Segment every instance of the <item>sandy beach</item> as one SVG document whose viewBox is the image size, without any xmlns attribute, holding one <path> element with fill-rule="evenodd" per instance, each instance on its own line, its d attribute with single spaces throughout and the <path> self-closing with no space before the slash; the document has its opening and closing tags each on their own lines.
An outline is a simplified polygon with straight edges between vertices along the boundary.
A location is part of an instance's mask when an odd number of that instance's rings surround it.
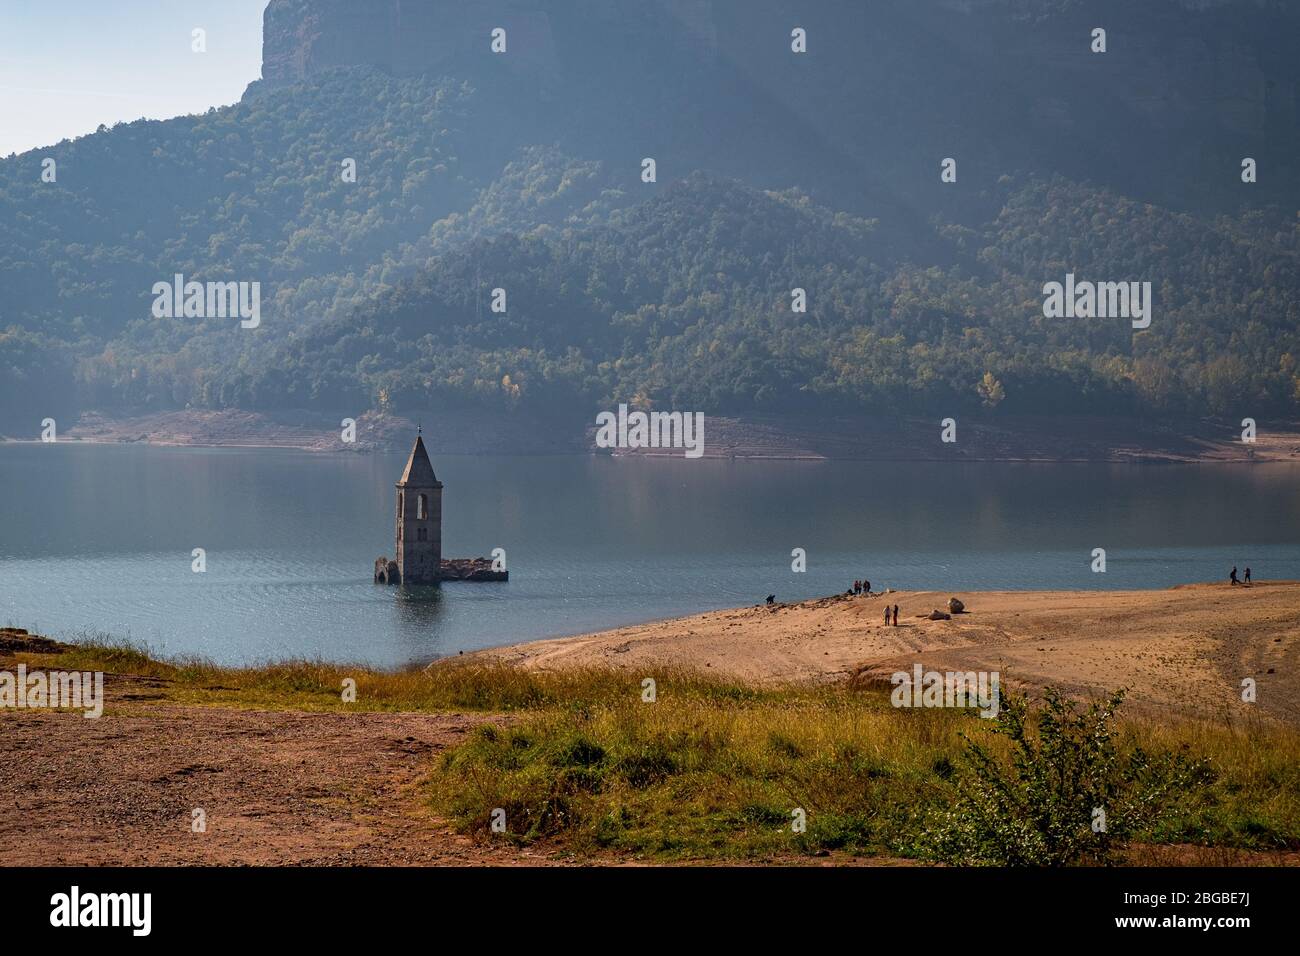
<svg viewBox="0 0 1300 956">
<path fill-rule="evenodd" d="M 1258 715 L 1300 725 L 1300 684 L 1296 669 L 1300 652 L 1300 582 L 1259 582 L 1249 587 L 1224 584 L 1195 584 L 1150 591 L 895 592 L 869 597 L 836 596 L 796 604 L 740 608 L 580 636 L 504 647 L 481 653 L 524 667 L 548 669 L 595 665 L 634 669 L 657 663 L 703 669 L 757 683 L 888 680 L 889 674 L 921 664 L 926 670 L 998 671 L 1005 686 L 1025 688 L 1056 686 L 1081 696 L 1128 686 L 1132 705 L 1181 711 L 1189 716 Z M 924 617 L 956 596 L 967 608 L 949 620 L 931 621 Z M 1254 705 L 1241 701 L 1242 680 L 1254 678 L 1259 696 Z M 899 605 L 898 627 L 883 624 L 884 605 Z"/>
</svg>

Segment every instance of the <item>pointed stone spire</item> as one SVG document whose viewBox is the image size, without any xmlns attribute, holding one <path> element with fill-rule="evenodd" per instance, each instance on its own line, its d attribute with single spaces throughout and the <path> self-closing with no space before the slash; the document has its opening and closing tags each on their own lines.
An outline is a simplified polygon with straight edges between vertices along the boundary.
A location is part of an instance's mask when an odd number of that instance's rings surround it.
<svg viewBox="0 0 1300 956">
<path fill-rule="evenodd" d="M 422 439 L 422 435 L 417 432 L 417 438 L 398 485 L 413 487 L 432 487 L 438 484 L 431 462 Z"/>
</svg>

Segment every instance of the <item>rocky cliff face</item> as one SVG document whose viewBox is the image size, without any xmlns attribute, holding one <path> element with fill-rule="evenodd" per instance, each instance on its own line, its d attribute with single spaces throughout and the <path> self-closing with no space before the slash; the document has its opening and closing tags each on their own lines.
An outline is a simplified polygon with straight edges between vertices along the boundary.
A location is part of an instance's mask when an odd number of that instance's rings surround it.
<svg viewBox="0 0 1300 956">
<path fill-rule="evenodd" d="M 1133 195 L 1173 201 L 1180 181 L 1231 183 L 1242 156 L 1264 156 L 1279 184 L 1300 164 L 1300 64 L 1294 54 L 1300 7 L 1263 0 L 884 0 L 434 0 L 271 0 L 265 14 L 263 76 L 269 86 L 306 80 L 334 67 L 366 65 L 397 75 L 427 73 L 498 86 L 496 112 L 507 129 L 547 142 L 566 137 L 578 155 L 637 160 L 651 147 L 671 154 L 684 172 L 691 164 L 761 179 L 766 186 L 797 184 L 855 196 L 862 179 L 884 183 L 876 192 L 930 194 L 937 157 L 958 156 L 984 178 L 1026 168 L 1111 183 Z M 797 25 L 808 30 L 809 56 L 791 56 L 789 33 Z M 489 44 L 494 27 L 507 29 L 508 56 L 492 57 Z M 1091 29 L 1107 28 L 1109 52 L 1089 51 Z"/>
<path fill-rule="evenodd" d="M 616 0 L 568 0 L 560 5 L 531 0 L 380 0 L 271 0 L 265 13 L 263 79 L 273 83 L 295 82 L 333 67 L 368 65 L 399 75 L 421 72 L 440 72 L 468 58 L 488 52 L 493 28 L 506 29 L 509 55 L 499 61 L 505 69 L 557 74 L 563 63 L 581 64 L 585 43 L 613 43 L 631 49 L 636 38 L 661 40 L 666 28 L 674 35 L 673 43 L 709 52 L 717 45 L 711 0 L 650 0 L 633 4 Z"/>
<path fill-rule="evenodd" d="M 397 75 L 491 69 L 595 80 L 597 69 L 658 70 L 668 79 L 679 66 L 707 65 L 719 60 L 759 82 L 774 56 L 787 56 L 787 24 L 808 27 L 814 54 L 835 55 L 843 79 L 865 81 L 943 75 L 953 64 L 927 64 L 927 56 L 960 57 L 967 85 L 981 86 L 1011 77 L 1030 80 L 1028 112 L 1051 124 L 1070 125 L 1069 89 L 1086 87 L 1092 100 L 1110 97 L 1146 121 L 1177 128 L 1192 113 L 1241 133 L 1300 121 L 1300 77 L 1295 66 L 1293 29 L 1300 29 L 1300 15 L 1262 0 L 1156 0 L 1140 5 L 1069 0 L 897 0 L 867 8 L 858 0 L 610 0 L 474 0 L 271 0 L 265 13 L 263 78 L 273 85 L 304 80 L 332 67 L 368 65 Z M 506 28 L 510 53 L 489 65 L 485 56 L 494 27 Z M 1088 50 L 1088 33 L 1094 25 L 1109 28 L 1111 51 L 1099 58 Z M 895 76 L 879 78 L 871 64 L 887 62 Z"/>
<path fill-rule="evenodd" d="M 473 51 L 487 51 L 492 28 L 506 27 L 514 55 L 502 59 L 507 67 L 551 65 L 555 57 L 549 18 L 541 4 L 524 0 L 488 0 L 471 4 L 447 0 L 272 0 L 264 15 L 263 79 L 275 83 L 301 81 L 333 67 L 367 65 L 398 75 L 436 70 Z"/>
</svg>

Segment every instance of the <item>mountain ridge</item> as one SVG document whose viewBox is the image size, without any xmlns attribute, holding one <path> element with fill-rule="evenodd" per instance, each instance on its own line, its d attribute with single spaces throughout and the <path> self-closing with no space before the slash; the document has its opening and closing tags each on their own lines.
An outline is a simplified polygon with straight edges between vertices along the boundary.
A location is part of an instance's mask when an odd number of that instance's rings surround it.
<svg viewBox="0 0 1300 956">
<path fill-rule="evenodd" d="M 567 409 L 638 398 L 743 414 L 777 400 L 812 414 L 866 407 L 981 407 L 1001 386 L 1007 411 L 1032 405 L 1114 415 L 1145 407 L 1171 415 L 1294 413 L 1299 401 L 1296 183 L 1287 171 L 1288 138 L 1268 139 L 1295 108 L 1293 74 L 1272 61 L 1290 12 L 1264 3 L 1157 3 L 1132 11 L 1113 3 L 883 3 L 877 6 L 716 1 L 703 5 L 613 3 L 583 23 L 584 4 L 556 9 L 555 59 L 542 78 L 493 56 L 473 19 L 473 45 L 397 70 L 343 62 L 382 49 L 367 11 L 413 8 L 387 0 L 274 0 L 267 8 L 271 54 L 302 66 L 253 83 L 238 105 L 163 122 L 139 121 L 0 162 L 0 419 L 23 422 L 82 409 L 250 408 L 329 402 L 378 408 L 388 402 L 556 402 Z M 1060 328 L 1035 315 L 1039 288 L 1071 271 L 1154 282 L 1164 317 L 1143 336 L 1115 326 Z M 159 320 L 149 313 L 152 284 L 181 273 L 198 281 L 260 281 L 265 321 L 251 334 L 225 319 Z M 371 352 L 340 354 L 321 335 L 369 329 Z M 483 294 L 512 285 L 509 318 L 483 323 Z M 1087 54 L 1087 26 L 1098 15 L 1111 24 L 1112 53 Z M 1226 114 L 1198 93 L 1208 82 L 1232 100 L 1240 83 L 1258 90 Z M 1242 184 L 1238 163 L 1263 135 L 1260 183 Z M 809 55 L 790 53 L 787 27 L 795 15 L 809 27 Z M 609 44 L 622 10 L 635 13 L 636 43 Z M 788 296 L 797 284 L 813 294 L 809 318 L 790 317 Z M 439 321 L 427 329 L 399 313 L 422 303 Z M 478 15 L 539 9 L 531 0 L 509 0 Z M 1132 53 L 1147 44 L 1161 54 L 1133 74 Z M 941 183 L 939 160 L 957 155 L 958 182 Z M 58 159 L 58 183 L 40 182 L 40 160 Z M 794 252 L 832 235 L 826 259 Z M 304 35 L 336 58 L 293 52 Z M 659 182 L 640 180 L 644 157 L 657 158 Z M 1161 83 L 1112 94 L 1148 72 Z M 1198 62 L 1214 75 L 1178 87 Z M 1177 107 L 1155 124 L 1145 119 L 1164 102 Z M 711 322 L 738 341 L 714 346 Z M 419 53 L 421 33 L 408 22 L 402 33 Z M 1065 97 L 1066 109 L 1024 110 Z M 1148 150 L 1173 125 L 1180 136 Z M 1190 54 L 1228 50 L 1225 61 Z"/>
</svg>

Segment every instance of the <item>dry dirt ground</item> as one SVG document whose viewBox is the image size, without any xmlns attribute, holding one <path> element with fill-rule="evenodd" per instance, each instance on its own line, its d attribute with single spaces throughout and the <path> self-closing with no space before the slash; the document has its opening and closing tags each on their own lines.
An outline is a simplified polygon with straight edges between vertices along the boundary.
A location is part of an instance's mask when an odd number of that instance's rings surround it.
<svg viewBox="0 0 1300 956">
<path fill-rule="evenodd" d="M 477 866 L 638 865 L 635 859 L 612 855 L 577 860 L 561 853 L 477 840 L 461 834 L 429 810 L 423 786 L 439 753 L 458 744 L 471 729 L 486 721 L 509 719 L 475 714 L 421 714 L 289 712 L 179 705 L 161 699 L 159 681 L 134 675 L 106 674 L 104 716 L 90 721 L 79 713 L 0 709 L 0 866 Z M 769 862 L 803 866 L 914 865 L 910 861 L 836 854 L 829 857 L 794 857 Z M 39 637 L 8 643 L 0 635 L 0 669 L 14 669 L 11 651 L 40 652 Z M 205 811 L 206 832 L 192 832 L 193 810 Z"/>
<path fill-rule="evenodd" d="M 547 863 L 546 855 L 477 843 L 455 833 L 424 810 L 417 788 L 437 752 L 455 744 L 483 717 L 458 715 L 293 713 L 156 705 L 122 709 L 120 702 L 136 681 L 109 679 L 109 712 L 96 721 L 65 712 L 0 711 L 0 862 L 4 865 L 166 865 L 183 864 L 418 865 Z M 195 808 L 206 811 L 206 833 L 190 831 Z"/>
<path fill-rule="evenodd" d="M 998 671 L 1005 686 L 1038 688 L 1051 684 L 1073 693 L 1087 694 L 1130 687 L 1130 706 L 1176 710 L 1191 716 L 1264 716 L 1300 726 L 1300 582 L 1273 582 L 1234 587 L 1226 584 L 1197 584 L 1156 591 L 1109 592 L 895 592 L 875 597 L 834 597 L 792 605 L 761 606 L 716 612 L 584 636 L 517 645 L 481 653 L 524 666 L 547 669 L 587 665 L 608 665 L 635 670 L 655 664 L 697 668 L 756 682 L 886 679 L 917 664 L 937 671 Z M 930 621 L 921 616 L 946 607 L 950 595 L 964 600 L 968 611 L 945 621 Z M 1241 701 L 1242 679 L 1256 680 L 1259 700 L 1253 705 Z M 899 604 L 898 627 L 882 623 L 885 605 Z"/>
<path fill-rule="evenodd" d="M 555 853 L 475 840 L 458 833 L 427 809 L 421 789 L 437 753 L 458 743 L 471 728 L 490 718 L 482 715 L 362 714 L 301 713 L 130 703 L 150 696 L 151 680 L 126 675 L 106 676 L 108 711 L 98 720 L 88 720 L 76 713 L 0 710 L 0 866 L 475 866 L 638 865 L 636 860 L 613 855 L 578 860 Z M 916 865 L 906 860 L 838 854 L 765 861 L 799 866 Z M 206 833 L 192 833 L 193 810 L 206 811 Z"/>
</svg>

